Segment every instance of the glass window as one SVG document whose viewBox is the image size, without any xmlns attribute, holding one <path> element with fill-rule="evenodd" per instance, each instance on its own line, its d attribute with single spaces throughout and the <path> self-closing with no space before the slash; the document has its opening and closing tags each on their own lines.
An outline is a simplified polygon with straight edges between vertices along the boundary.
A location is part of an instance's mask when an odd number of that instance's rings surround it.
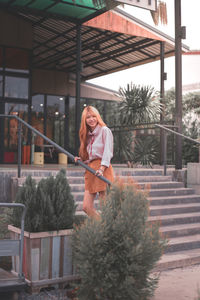
<svg viewBox="0 0 200 300">
<path fill-rule="evenodd" d="M 65 116 L 64 109 L 65 105 L 64 97 L 54 96 L 47 96 L 47 130 L 46 135 L 55 142 L 61 146 L 64 147 L 64 122 Z"/>
<path fill-rule="evenodd" d="M 105 108 L 106 115 L 106 119 L 105 121 L 108 127 L 110 127 L 117 126 L 119 123 L 118 117 L 116 113 L 118 110 L 117 111 L 118 105 L 118 103 L 116 102 L 110 101 L 106 101 Z"/>
<path fill-rule="evenodd" d="M 29 55 L 28 51 L 16 48 L 6 48 L 5 57 L 5 66 L 7 71 L 23 72 L 27 73 L 29 68 Z"/>
<path fill-rule="evenodd" d="M 16 163 L 17 161 L 17 157 L 18 137 L 18 131 L 17 133 L 18 125 L 18 121 L 14 118 L 10 118 L 12 119 L 5 119 L 4 134 L 4 150 L 5 148 L 4 157 L 4 162 L 7 163 Z M 27 111 L 28 107 L 28 105 L 15 103 L 6 103 L 5 106 L 5 114 L 11 115 L 15 115 L 26 121 L 27 121 L 28 115 Z M 23 144 L 27 144 L 27 128 L 24 126 L 22 126 L 22 140 Z"/>
<path fill-rule="evenodd" d="M 70 97 L 69 100 L 69 116 L 67 116 L 69 119 L 69 143 L 68 141 L 69 147 L 69 152 L 74 153 L 75 149 L 75 99 L 74 97 Z"/>
<path fill-rule="evenodd" d="M 0 71 L 3 70 L 3 50 L 0 46 Z"/>
<path fill-rule="evenodd" d="M 28 99 L 28 78 L 19 78 L 10 76 L 6 76 L 5 79 L 5 97 L 19 98 Z"/>
<path fill-rule="evenodd" d="M 105 116 L 104 115 L 104 102 L 106 101 L 102 100 L 92 100 L 88 99 L 88 105 L 94 106 L 99 112 L 103 120 L 104 120 Z"/>
<path fill-rule="evenodd" d="M 3 77 L 0 73 L 0 98 L 2 96 L 3 92 Z"/>
<path fill-rule="evenodd" d="M 32 119 L 31 117 L 32 126 L 39 131 L 39 132 L 44 133 L 44 96 L 42 95 L 37 95 L 32 97 L 32 108 L 31 106 L 32 114 Z M 36 152 L 41 150 L 41 145 L 42 147 L 44 143 L 43 138 L 37 135 L 34 135 L 33 138 L 34 139 L 33 143 L 35 146 L 35 150 Z"/>
</svg>

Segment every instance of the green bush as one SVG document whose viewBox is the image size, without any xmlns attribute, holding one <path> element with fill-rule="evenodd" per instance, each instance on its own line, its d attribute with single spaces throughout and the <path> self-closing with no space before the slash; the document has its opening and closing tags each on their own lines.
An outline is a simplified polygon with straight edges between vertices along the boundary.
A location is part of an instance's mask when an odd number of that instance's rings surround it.
<svg viewBox="0 0 200 300">
<path fill-rule="evenodd" d="M 33 180 L 31 176 L 28 176 L 23 186 L 19 188 L 18 192 L 16 196 L 16 203 L 24 203 L 27 209 L 25 220 L 25 230 L 31 232 L 51 231 L 72 228 L 73 226 L 75 211 L 76 208 L 74 200 L 70 190 L 70 187 L 67 180 L 65 170 L 61 170 L 56 177 L 51 176 L 45 179 L 42 179 L 37 186 L 35 180 Z M 13 225 L 20 228 L 21 213 L 21 209 L 15 209 L 10 220 Z"/>
<path fill-rule="evenodd" d="M 122 300 L 127 299 L 131 300 L 146 299 L 152 295 L 157 283 L 158 279 L 151 276 L 151 272 L 156 263 L 162 255 L 165 243 L 159 232 L 159 225 L 155 223 L 151 224 L 147 221 L 149 208 L 148 207 L 148 202 L 144 193 L 136 189 L 132 182 L 126 184 L 118 181 L 112 187 L 103 205 L 100 222 L 89 217 L 82 226 L 76 228 L 73 237 L 73 250 L 74 258 L 78 273 L 80 274 L 81 280 L 78 292 L 80 300 Z"/>
</svg>

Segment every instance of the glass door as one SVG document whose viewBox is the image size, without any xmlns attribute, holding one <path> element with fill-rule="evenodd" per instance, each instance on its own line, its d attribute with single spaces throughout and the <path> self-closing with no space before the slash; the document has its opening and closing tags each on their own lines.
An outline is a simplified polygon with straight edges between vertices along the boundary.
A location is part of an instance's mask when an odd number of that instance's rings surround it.
<svg viewBox="0 0 200 300">
<path fill-rule="evenodd" d="M 18 139 L 18 122 L 16 119 L 12 118 L 6 118 L 4 122 L 4 163 L 17 163 Z M 28 106 L 27 104 L 15 103 L 5 103 L 5 114 L 8 115 L 15 115 L 27 122 L 28 118 Z M 27 143 L 27 134 L 28 130 L 23 125 L 22 128 L 22 144 L 24 147 Z"/>
</svg>

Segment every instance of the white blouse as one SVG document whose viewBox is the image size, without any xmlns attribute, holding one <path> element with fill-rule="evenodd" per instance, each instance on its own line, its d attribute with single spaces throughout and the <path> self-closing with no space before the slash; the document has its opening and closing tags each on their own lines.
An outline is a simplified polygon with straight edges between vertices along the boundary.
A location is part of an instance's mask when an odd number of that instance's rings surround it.
<svg viewBox="0 0 200 300">
<path fill-rule="evenodd" d="M 91 133 L 89 130 L 87 141 L 87 150 L 89 157 L 88 161 L 86 162 L 89 162 L 95 159 L 100 158 L 101 160 L 101 165 L 108 167 L 109 167 L 111 159 L 113 156 L 113 136 L 111 131 L 108 127 L 104 126 L 97 125 L 95 129 Z"/>
</svg>

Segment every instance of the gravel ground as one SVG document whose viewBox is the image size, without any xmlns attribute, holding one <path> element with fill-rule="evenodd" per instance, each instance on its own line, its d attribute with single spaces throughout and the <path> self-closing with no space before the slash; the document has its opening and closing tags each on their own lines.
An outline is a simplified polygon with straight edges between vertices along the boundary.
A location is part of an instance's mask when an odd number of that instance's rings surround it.
<svg viewBox="0 0 200 300">
<path fill-rule="evenodd" d="M 173 269 L 173 270 L 164 271 L 160 273 L 160 277 L 158 287 L 155 292 L 155 296 L 151 300 L 182 300 L 186 299 L 195 300 L 200 300 L 200 265 L 195 265 L 189 267 Z"/>
<path fill-rule="evenodd" d="M 158 286 L 153 297 L 148 300 L 183 300 L 187 299 L 192 300 L 200 300 L 200 265 L 195 265 L 189 267 L 181 268 L 165 271 L 160 272 L 160 276 Z M 67 290 L 52 290 L 50 291 L 46 290 L 36 295 L 24 294 L 23 295 L 20 300 L 72 300 L 67 297 Z M 13 296 L 14 295 L 5 294 L 0 294 L 0 300 L 14 300 L 18 299 Z M 123 300 L 129 300 L 128 298 Z"/>
</svg>

